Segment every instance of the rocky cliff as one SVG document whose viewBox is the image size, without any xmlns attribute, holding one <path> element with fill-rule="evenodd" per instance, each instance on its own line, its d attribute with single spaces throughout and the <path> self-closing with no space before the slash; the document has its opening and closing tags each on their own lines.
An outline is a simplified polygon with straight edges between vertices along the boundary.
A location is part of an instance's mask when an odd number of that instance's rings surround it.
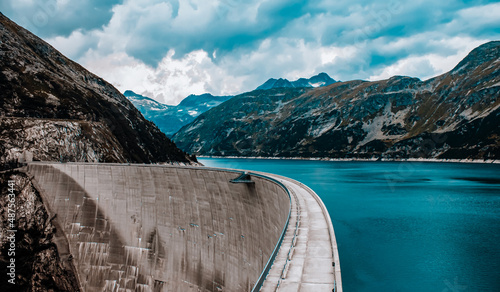
<svg viewBox="0 0 500 292">
<path fill-rule="evenodd" d="M 312 89 L 277 89 L 251 92 L 237 96 L 225 103 L 201 115 L 194 121 L 180 130 L 173 138 L 181 149 L 203 155 L 240 156 L 320 157 L 343 158 L 349 157 L 366 158 L 449 158 L 500 159 L 500 41 L 485 44 L 475 49 L 450 72 L 425 81 L 410 77 L 396 76 L 386 80 L 371 82 L 358 80 L 346 82 L 338 82 L 328 86 Z"/>
<path fill-rule="evenodd" d="M 60 251 L 55 243 L 56 228 L 52 222 L 53 218 L 49 213 L 43 203 L 39 193 L 26 174 L 18 171 L 0 172 L 0 183 L 2 187 L 0 195 L 0 271 L 3 279 L 0 283 L 0 291 L 79 291 L 79 286 L 71 262 L 68 258 L 63 261 L 60 256 Z M 12 193 L 15 194 L 14 202 L 10 201 L 9 183 L 12 185 Z M 10 221 L 8 213 L 15 214 L 16 221 Z M 14 266 L 10 265 L 14 258 Z M 16 230 L 15 233 L 8 230 Z M 12 276 L 8 274 L 12 272 Z"/>
<path fill-rule="evenodd" d="M 110 162 L 139 162 L 143 163 L 166 162 L 188 162 L 195 159 L 177 148 L 152 122 L 147 121 L 135 107 L 116 89 L 105 81 L 64 56 L 44 41 L 14 23 L 0 13 L 0 122 L 2 126 L 0 130 L 0 163 L 4 164 L 18 157 L 25 150 L 32 152 L 35 160 Z"/>
</svg>

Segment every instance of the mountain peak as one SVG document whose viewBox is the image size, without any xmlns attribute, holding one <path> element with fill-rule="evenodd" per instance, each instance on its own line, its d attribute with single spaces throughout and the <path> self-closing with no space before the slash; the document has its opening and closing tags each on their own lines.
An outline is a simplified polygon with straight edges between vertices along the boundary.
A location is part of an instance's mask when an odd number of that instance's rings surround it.
<svg viewBox="0 0 500 292">
<path fill-rule="evenodd" d="M 174 107 L 159 102 L 149 97 L 138 94 L 131 90 L 126 90 L 123 94 L 127 99 L 131 101 L 138 110 L 146 117 L 148 112 L 149 111 L 153 110 L 154 111 L 164 110 Z"/>
<path fill-rule="evenodd" d="M 312 77 L 309 79 L 309 83 L 314 87 L 318 87 L 325 86 L 332 84 L 336 82 L 336 80 L 332 79 L 327 73 L 323 72 L 322 72 L 317 75 Z"/>
<path fill-rule="evenodd" d="M 274 84 L 276 83 L 277 79 L 271 78 L 264 82 L 264 83 L 255 89 L 259 90 L 264 90 L 273 88 Z"/>
<path fill-rule="evenodd" d="M 126 90 L 123 94 L 124 94 L 124 96 L 128 97 L 135 96 L 140 97 L 143 95 L 140 95 L 131 90 Z"/>
<path fill-rule="evenodd" d="M 275 83 L 273 86 L 273 88 L 288 88 L 295 87 L 289 80 L 281 78 L 279 78 Z"/>
<path fill-rule="evenodd" d="M 122 94 L 130 100 L 133 99 L 148 100 L 156 103 L 160 103 L 159 102 L 146 96 L 133 92 L 135 91 L 129 90 L 127 90 Z"/>
<path fill-rule="evenodd" d="M 205 93 L 198 95 L 192 94 L 188 96 L 180 102 L 178 106 L 185 107 L 197 107 L 201 106 L 206 107 L 204 106 L 212 107 L 221 103 L 227 100 L 233 96 L 215 96 L 210 93 Z"/>
<path fill-rule="evenodd" d="M 479 46 L 473 50 L 450 72 L 453 74 L 458 74 L 462 72 L 470 71 L 475 68 L 486 62 L 490 62 L 496 59 L 500 59 L 500 41 L 492 41 Z"/>
<path fill-rule="evenodd" d="M 273 78 L 268 79 L 268 80 L 257 88 L 257 90 L 265 90 L 275 88 L 287 88 L 310 87 L 317 87 L 326 86 L 336 82 L 335 80 L 330 77 L 327 73 L 322 72 L 308 79 L 304 78 L 300 78 L 292 82 L 286 79 L 282 78 L 277 79 Z"/>
</svg>

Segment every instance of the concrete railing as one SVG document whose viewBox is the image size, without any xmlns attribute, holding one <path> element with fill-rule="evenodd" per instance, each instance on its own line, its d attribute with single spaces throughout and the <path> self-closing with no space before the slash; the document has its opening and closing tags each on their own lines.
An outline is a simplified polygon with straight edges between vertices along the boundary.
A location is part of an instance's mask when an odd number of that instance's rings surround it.
<svg viewBox="0 0 500 292">
<path fill-rule="evenodd" d="M 323 202 L 315 192 L 307 186 L 300 182 L 294 181 L 299 184 L 310 193 L 312 197 L 316 200 L 319 206 L 320 206 L 328 224 L 328 228 L 329 232 L 330 240 L 332 247 L 332 256 L 334 260 L 333 264 L 335 273 L 335 288 L 334 292 L 343 292 L 341 276 L 340 260 L 339 259 L 338 248 L 332 222 L 328 211 L 326 207 Z"/>
<path fill-rule="evenodd" d="M 293 194 L 296 202 L 296 209 L 297 207 L 296 216 L 296 223 L 293 231 L 293 235 L 287 255 L 277 284 L 276 289 L 275 291 L 279 291 L 280 286 L 284 278 L 285 279 L 287 275 L 287 274 L 293 254 L 298 234 L 298 231 L 300 227 L 301 217 L 300 207 L 296 194 Z"/>
<path fill-rule="evenodd" d="M 249 173 L 250 176 L 257 176 L 271 181 L 277 184 L 283 188 L 287 193 L 290 200 L 290 208 L 287 219 L 286 223 L 281 233 L 280 238 L 273 251 L 271 256 L 268 261 L 265 267 L 254 286 L 251 292 L 256 292 L 260 290 L 266 278 L 269 271 L 272 266 L 278 252 L 280 248 L 286 233 L 289 224 L 291 212 L 291 196 L 289 190 L 280 182 L 270 177 L 259 174 L 253 173 Z"/>
</svg>

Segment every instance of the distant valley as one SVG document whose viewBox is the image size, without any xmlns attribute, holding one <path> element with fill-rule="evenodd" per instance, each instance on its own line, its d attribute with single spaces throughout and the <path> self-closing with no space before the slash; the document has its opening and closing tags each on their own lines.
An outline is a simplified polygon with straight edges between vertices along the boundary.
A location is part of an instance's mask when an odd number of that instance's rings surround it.
<svg viewBox="0 0 500 292">
<path fill-rule="evenodd" d="M 123 93 L 144 116 L 148 120 L 156 124 L 163 133 L 170 137 L 178 131 L 183 126 L 191 122 L 202 113 L 214 107 L 231 98 L 233 96 L 214 96 L 210 94 L 195 95 L 191 95 L 182 100 L 180 104 L 176 106 L 163 104 L 145 96 L 139 95 L 132 91 L 128 90 Z"/>
<path fill-rule="evenodd" d="M 153 99 L 136 93 L 130 90 L 126 90 L 124 94 L 144 116 L 148 120 L 154 122 L 167 136 L 171 137 L 184 126 L 188 124 L 201 114 L 212 108 L 217 106 L 234 96 L 215 96 L 209 93 L 198 95 L 190 95 L 184 99 L 176 106 L 163 104 Z M 275 88 L 308 88 L 326 86 L 337 82 L 325 73 L 321 73 L 310 78 L 302 78 L 291 82 L 286 79 L 281 78 L 277 79 L 271 78 L 257 88 L 264 90 Z"/>
</svg>

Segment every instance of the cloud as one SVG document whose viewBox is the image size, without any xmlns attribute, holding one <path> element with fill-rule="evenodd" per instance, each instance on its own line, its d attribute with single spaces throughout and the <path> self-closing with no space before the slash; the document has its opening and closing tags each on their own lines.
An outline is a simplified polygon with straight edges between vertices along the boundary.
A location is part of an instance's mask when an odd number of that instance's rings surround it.
<svg viewBox="0 0 500 292">
<path fill-rule="evenodd" d="M 466 8 L 462 9 L 456 13 L 456 17 L 445 25 L 445 29 L 451 33 L 459 34 L 464 32 L 477 37 L 481 37 L 500 34 L 500 23 L 499 19 L 500 11 L 500 2 L 491 4 Z"/>
<path fill-rule="evenodd" d="M 18 22 L 31 19 L 40 11 L 50 16 L 44 26 L 35 27 L 39 34 L 64 53 L 112 83 L 122 91 L 129 89 L 173 105 L 191 93 L 235 94 L 254 89 L 270 77 L 295 79 L 325 72 L 340 80 L 389 78 L 393 75 L 408 75 L 425 79 L 449 70 L 477 45 L 500 37 L 497 17 L 500 13 L 500 4 L 495 1 L 421 0 L 417 1 L 327 0 L 213 0 L 164 0 L 82 1 L 69 4 L 68 0 L 52 0 L 45 8 L 33 0 L 20 0 L 0 3 L 0 10 Z"/>
<path fill-rule="evenodd" d="M 216 1 L 193 0 L 187 1 L 163 1 L 143 0 L 139 1 L 127 1 L 113 8 L 114 13 L 110 23 L 104 30 L 122 35 L 126 53 L 141 60 L 149 65 L 156 65 L 170 49 L 174 49 L 176 53 L 175 57 L 180 58 L 193 51 L 202 50 L 211 53 L 217 50 L 219 57 L 238 48 L 244 47 L 248 48 L 258 46 L 259 42 L 278 31 L 290 21 L 302 15 L 301 8 L 306 5 L 307 1 L 275 1 L 277 0 L 240 2 L 230 0 Z"/>
<path fill-rule="evenodd" d="M 0 11 L 20 25 L 41 37 L 53 38 L 59 36 L 69 36 L 73 31 L 78 30 L 86 31 L 99 28 L 108 23 L 112 16 L 111 7 L 120 2 L 115 0 L 91 0 L 81 1 L 59 0 L 37 1 L 31 0 L 0 1 Z"/>
<path fill-rule="evenodd" d="M 216 92 L 220 94 L 233 94 L 239 90 L 243 79 L 237 76 L 232 76 L 224 69 L 214 64 L 208 54 L 201 50 L 191 52 L 178 59 L 172 57 L 175 53 L 172 49 L 154 68 L 124 53 L 117 53 L 104 56 L 95 51 L 90 51 L 81 59 L 92 72 L 99 72 L 104 76 L 110 76 L 106 79 L 122 91 L 129 89 L 167 104 L 178 104 L 182 99 L 191 94 L 199 94 L 207 92 Z"/>
<path fill-rule="evenodd" d="M 94 33 L 85 33 L 79 29 L 72 32 L 69 36 L 65 37 L 61 36 L 57 36 L 52 38 L 46 40 L 65 55 L 69 56 L 74 59 L 78 59 L 82 56 L 91 48 L 95 48 L 99 41 L 99 37 Z"/>
<path fill-rule="evenodd" d="M 451 70 L 474 48 L 488 41 L 486 40 L 479 40 L 468 37 L 456 37 L 448 39 L 442 39 L 438 41 L 431 39 L 427 41 L 430 46 L 440 47 L 440 50 L 433 50 L 434 53 L 430 53 L 417 55 L 412 55 L 408 57 L 399 59 L 394 63 L 374 71 L 375 74 L 369 77 L 369 80 L 380 80 L 389 78 L 393 76 L 398 75 L 417 77 L 425 80 Z M 400 40 L 389 47 L 407 47 L 411 46 L 417 42 L 415 38 L 420 40 L 422 36 L 419 36 L 412 39 Z"/>
</svg>

